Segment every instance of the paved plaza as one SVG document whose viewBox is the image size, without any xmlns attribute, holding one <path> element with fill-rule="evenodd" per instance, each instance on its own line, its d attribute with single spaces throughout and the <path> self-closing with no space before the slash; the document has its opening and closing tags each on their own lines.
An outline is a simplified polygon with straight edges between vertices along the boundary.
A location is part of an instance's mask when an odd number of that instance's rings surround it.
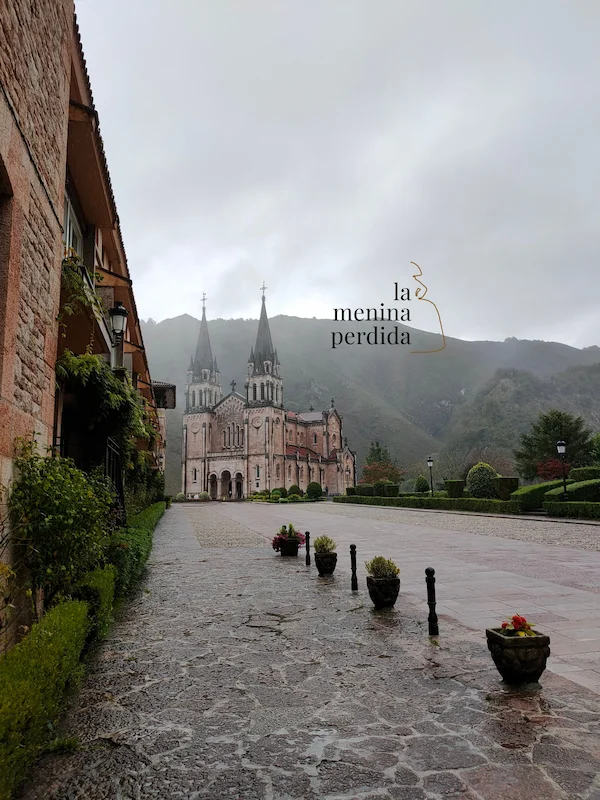
<svg viewBox="0 0 600 800">
<path fill-rule="evenodd" d="M 138 594 L 122 611 L 110 635 L 92 659 L 86 679 L 64 719 L 61 735 L 76 738 L 78 749 L 45 757 L 20 796 L 29 800 L 143 800 L 147 798 L 299 800 L 303 798 L 334 800 L 436 800 L 453 797 L 475 800 L 600 799 L 600 696 L 584 684 L 595 671 L 581 623 L 583 619 L 594 643 L 600 553 L 507 537 L 493 527 L 519 532 L 519 521 L 318 504 L 282 506 L 244 503 L 174 505 L 159 524 L 148 573 Z M 512 691 L 500 681 L 486 648 L 482 629 L 516 610 L 536 618 L 542 630 L 551 630 L 554 672 L 546 671 L 540 687 Z M 284 559 L 274 553 L 267 540 L 282 523 L 290 521 L 315 535 L 327 532 L 339 541 L 340 565 L 333 578 L 322 579 L 300 559 Z M 365 587 L 363 561 L 378 553 L 393 557 L 401 565 L 402 593 L 393 611 L 374 612 Z M 424 567 L 436 567 L 441 608 L 439 642 L 427 637 Z M 359 549 L 360 592 L 351 593 L 347 545 L 354 541 Z"/>
</svg>

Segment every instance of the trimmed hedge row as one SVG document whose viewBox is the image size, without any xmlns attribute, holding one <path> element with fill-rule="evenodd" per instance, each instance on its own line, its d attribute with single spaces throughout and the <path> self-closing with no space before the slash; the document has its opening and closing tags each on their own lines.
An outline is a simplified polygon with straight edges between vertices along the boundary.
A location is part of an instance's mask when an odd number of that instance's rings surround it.
<svg viewBox="0 0 600 800">
<path fill-rule="evenodd" d="M 90 632 L 90 639 L 103 638 L 108 631 L 112 617 L 112 613 L 115 594 L 116 572 L 115 566 L 111 564 L 104 568 L 99 568 L 85 575 L 73 593 L 74 599 L 82 600 L 88 603 L 92 620 Z"/>
<path fill-rule="evenodd" d="M 568 477 L 575 482 L 587 481 L 588 480 L 600 479 L 600 466 L 589 466 L 587 467 L 580 467 L 569 469 Z"/>
<path fill-rule="evenodd" d="M 567 501 L 584 502 L 596 502 L 600 501 L 600 480 L 596 479 L 570 483 L 566 488 Z M 554 502 L 562 499 L 564 492 L 564 488 L 562 484 L 560 486 L 546 493 L 544 497 L 544 502 Z"/>
<path fill-rule="evenodd" d="M 485 513 L 518 514 L 522 510 L 517 502 L 491 499 L 432 497 L 407 497 L 389 498 L 349 496 L 337 496 L 333 498 L 334 502 L 415 508 L 468 511 Z"/>
<path fill-rule="evenodd" d="M 160 502 L 152 505 L 132 518 L 127 528 L 113 537 L 109 552 L 109 559 L 116 568 L 117 572 L 115 589 L 117 596 L 124 596 L 132 592 L 141 576 L 152 548 L 152 539 L 155 526 L 164 513 L 166 503 Z"/>
<path fill-rule="evenodd" d="M 564 485 L 561 479 L 548 482 L 521 487 L 510 495 L 511 501 L 519 503 L 522 511 L 542 509 L 544 495 L 551 490 Z"/>
<path fill-rule="evenodd" d="M 80 660 L 91 626 L 87 602 L 74 600 L 65 602 L 51 609 L 32 629 L 28 636 L 8 652 L 0 661 L 0 800 L 9 800 L 13 791 L 26 776 L 30 765 L 40 754 L 63 707 L 67 687 L 81 672 Z"/>
<path fill-rule="evenodd" d="M 555 501 L 553 502 L 544 502 L 544 508 L 548 515 L 554 517 L 592 519 L 600 519 L 600 502 L 581 502 Z"/>
</svg>

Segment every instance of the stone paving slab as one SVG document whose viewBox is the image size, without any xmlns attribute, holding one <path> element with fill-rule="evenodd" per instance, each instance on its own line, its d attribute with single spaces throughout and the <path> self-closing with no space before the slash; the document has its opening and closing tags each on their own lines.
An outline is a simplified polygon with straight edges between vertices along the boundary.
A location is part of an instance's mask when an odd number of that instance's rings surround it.
<svg viewBox="0 0 600 800">
<path fill-rule="evenodd" d="M 550 669 L 600 693 L 600 634 L 591 636 L 589 631 L 600 628 L 600 539 L 598 528 L 543 521 L 463 516 L 442 512 L 431 513 L 395 508 L 388 509 L 327 503 L 286 505 L 283 511 L 278 505 L 249 503 L 225 504 L 215 506 L 220 515 L 241 521 L 255 532 L 267 536 L 285 514 L 303 530 L 308 529 L 315 535 L 325 532 L 337 540 L 342 553 L 353 542 L 358 545 L 360 581 L 364 581 L 364 560 L 385 553 L 400 565 L 403 590 L 416 602 L 424 602 L 424 566 L 434 566 L 437 574 L 439 612 L 479 632 L 515 613 L 524 614 L 552 638 Z M 342 558 L 341 569 L 348 569 L 348 562 Z"/>
<path fill-rule="evenodd" d="M 541 687 L 520 691 L 505 688 L 493 666 L 483 639 L 447 618 L 439 644 L 427 637 L 423 604 L 415 605 L 403 590 L 395 610 L 374 613 L 366 591 L 349 592 L 347 571 L 325 580 L 299 559 L 281 559 L 267 544 L 244 548 L 235 543 L 243 523 L 238 520 L 227 535 L 227 516 L 219 507 L 197 509 L 174 505 L 158 525 L 148 577 L 89 666 L 89 673 L 64 720 L 61 733 L 79 738 L 78 751 L 45 757 L 20 796 L 25 800 L 144 800 L 148 798 L 223 798 L 283 800 L 318 798 L 325 800 L 437 800 L 450 797 L 489 800 L 600 798 L 600 698 L 557 674 L 544 673 Z M 194 529 L 206 540 L 220 532 L 228 547 L 201 547 Z"/>
</svg>

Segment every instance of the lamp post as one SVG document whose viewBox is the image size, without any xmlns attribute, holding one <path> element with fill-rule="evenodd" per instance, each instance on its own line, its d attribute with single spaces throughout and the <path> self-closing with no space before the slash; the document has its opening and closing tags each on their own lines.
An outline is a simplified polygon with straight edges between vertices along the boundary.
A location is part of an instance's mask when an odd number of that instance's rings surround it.
<svg viewBox="0 0 600 800">
<path fill-rule="evenodd" d="M 556 443 L 557 452 L 559 457 L 561 461 L 562 468 L 563 488 L 563 501 L 567 499 L 566 477 L 565 470 L 566 443 L 561 440 Z"/>
<path fill-rule="evenodd" d="M 124 336 L 127 325 L 128 311 L 120 301 L 115 301 L 114 305 L 109 311 L 111 326 L 115 339 L 115 361 L 114 368 L 123 368 L 123 346 Z"/>
<path fill-rule="evenodd" d="M 430 476 L 430 483 L 431 495 L 433 498 L 434 492 L 432 473 L 433 463 L 433 459 L 430 455 L 427 460 L 427 464 L 429 468 Z"/>
<path fill-rule="evenodd" d="M 346 486 L 347 488 L 350 484 L 350 468 L 347 466 L 345 470 L 346 478 Z"/>
</svg>

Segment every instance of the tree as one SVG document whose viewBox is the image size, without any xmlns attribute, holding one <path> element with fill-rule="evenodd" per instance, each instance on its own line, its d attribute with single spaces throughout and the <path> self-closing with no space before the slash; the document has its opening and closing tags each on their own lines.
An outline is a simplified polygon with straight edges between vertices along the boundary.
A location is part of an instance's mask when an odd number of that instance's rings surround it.
<svg viewBox="0 0 600 800">
<path fill-rule="evenodd" d="M 556 457 L 557 453 L 556 446 L 557 441 L 565 441 L 567 446 L 567 457 L 571 467 L 586 466 L 592 463 L 594 446 L 591 436 L 591 430 L 586 427 L 584 419 L 555 409 L 541 413 L 536 422 L 532 425 L 530 433 L 521 435 L 519 448 L 514 452 L 518 471 L 526 480 L 533 480 L 536 476 L 539 462 L 543 462 Z"/>
<path fill-rule="evenodd" d="M 360 483 L 372 484 L 378 481 L 384 480 L 388 480 L 397 485 L 402 479 L 403 471 L 398 467 L 392 463 L 378 462 L 366 463 L 363 468 Z"/>
<path fill-rule="evenodd" d="M 415 481 L 415 487 L 414 491 L 417 493 L 424 493 L 430 491 L 430 486 L 428 481 L 426 477 L 420 474 Z"/>
<path fill-rule="evenodd" d="M 310 482 L 307 487 L 306 493 L 309 498 L 313 499 L 317 499 L 322 496 L 323 492 L 321 485 L 317 482 Z"/>
<path fill-rule="evenodd" d="M 368 465 L 376 463 L 393 464 L 395 465 L 395 461 L 391 457 L 388 448 L 380 445 L 378 441 L 374 442 L 371 442 L 370 449 L 366 457 L 365 462 Z"/>
<path fill-rule="evenodd" d="M 600 431 L 592 436 L 592 463 L 595 465 L 600 465 Z"/>
<path fill-rule="evenodd" d="M 498 498 L 498 490 L 495 478 L 499 477 L 495 469 L 487 463 L 481 462 L 471 468 L 466 479 L 466 487 L 472 497 L 477 498 Z"/>
<path fill-rule="evenodd" d="M 570 464 L 564 463 L 558 458 L 554 458 L 543 461 L 540 461 L 537 466 L 537 476 L 542 478 L 543 481 L 550 481 L 562 478 L 564 468 L 565 475 L 568 475 L 570 468 Z"/>
</svg>

